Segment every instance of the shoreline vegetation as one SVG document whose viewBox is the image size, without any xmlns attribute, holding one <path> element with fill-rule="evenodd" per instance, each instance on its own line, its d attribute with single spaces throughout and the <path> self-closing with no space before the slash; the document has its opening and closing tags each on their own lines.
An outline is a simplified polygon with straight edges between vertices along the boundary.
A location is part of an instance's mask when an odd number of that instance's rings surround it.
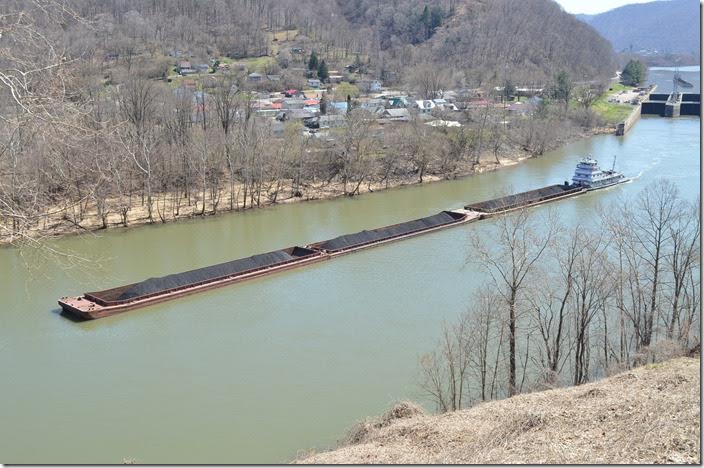
<svg viewBox="0 0 704 468">
<path fill-rule="evenodd" d="M 290 187 L 281 189 L 278 197 L 273 200 L 266 199 L 259 205 L 244 207 L 244 184 L 233 184 L 236 196 L 233 210 L 226 202 L 214 207 L 214 202 L 230 201 L 230 187 L 221 189 L 217 195 L 206 198 L 205 210 L 198 199 L 187 204 L 184 200 L 178 200 L 173 193 L 154 194 L 153 211 L 155 215 L 151 221 L 144 199 L 137 194 L 126 213 L 116 210 L 101 214 L 98 203 L 91 201 L 52 206 L 41 215 L 41 220 L 23 232 L 22 236 L 13 236 L 11 232 L 0 231 L 0 247 L 12 246 L 18 239 L 48 239 L 80 234 L 97 234 L 102 231 L 120 228 L 132 228 L 228 214 L 236 214 L 253 209 L 270 207 L 281 204 L 333 199 L 348 196 L 352 196 L 414 185 L 439 182 L 474 176 L 512 166 L 542 155 L 532 154 L 524 150 L 516 149 L 504 155 L 482 154 L 477 164 L 458 166 L 457 170 L 448 175 L 428 174 L 420 181 L 417 175 L 410 174 L 405 177 L 390 178 L 386 181 L 369 182 L 360 185 L 354 194 L 346 193 L 341 181 L 321 181 L 299 186 L 300 196 L 294 196 L 294 190 Z M 594 128 L 562 141 L 555 141 L 548 150 L 554 150 L 580 139 L 589 138 L 596 135 L 614 133 L 611 126 Z M 117 200 L 105 200 L 104 205 L 117 206 Z"/>
</svg>

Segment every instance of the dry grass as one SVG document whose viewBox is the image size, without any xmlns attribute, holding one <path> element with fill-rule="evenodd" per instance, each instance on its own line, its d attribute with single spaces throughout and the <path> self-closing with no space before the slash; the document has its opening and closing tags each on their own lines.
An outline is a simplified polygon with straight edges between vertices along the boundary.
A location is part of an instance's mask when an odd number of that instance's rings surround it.
<svg viewBox="0 0 704 468">
<path fill-rule="evenodd" d="M 522 395 L 501 401 L 483 403 L 470 409 L 448 414 L 430 416 L 415 412 L 403 418 L 391 418 L 384 424 L 382 419 L 369 424 L 361 431 L 352 432 L 354 445 L 348 445 L 327 453 L 311 454 L 297 463 L 351 464 L 372 463 L 418 464 L 441 463 L 449 464 L 546 463 L 700 463 L 700 358 L 683 357 L 625 372 L 603 380 L 581 386 Z"/>
</svg>

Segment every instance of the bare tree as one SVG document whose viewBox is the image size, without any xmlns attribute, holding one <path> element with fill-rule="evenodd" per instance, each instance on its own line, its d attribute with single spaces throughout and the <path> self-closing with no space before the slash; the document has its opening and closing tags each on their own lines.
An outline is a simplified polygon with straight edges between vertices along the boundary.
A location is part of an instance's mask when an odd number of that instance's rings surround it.
<svg viewBox="0 0 704 468">
<path fill-rule="evenodd" d="M 550 215 L 542 232 L 538 233 L 535 226 L 535 220 L 531 218 L 526 209 L 513 214 L 505 216 L 498 220 L 495 235 L 489 237 L 493 240 L 489 241 L 476 235 L 472 236 L 472 244 L 476 260 L 490 275 L 498 293 L 502 296 L 508 326 L 509 364 L 508 390 L 510 396 L 517 392 L 516 380 L 517 332 L 518 322 L 518 303 L 526 284 L 526 279 L 535 269 L 539 260 L 552 241 L 557 231 L 557 225 Z"/>
<path fill-rule="evenodd" d="M 121 113 L 127 124 L 123 128 L 122 139 L 123 145 L 137 168 L 142 174 L 145 182 L 147 211 L 149 222 L 153 222 L 153 179 L 155 167 L 155 148 L 157 144 L 157 136 L 154 128 L 151 124 L 156 112 L 156 91 L 153 84 L 145 79 L 137 78 L 126 83 L 122 88 L 120 96 L 120 107 Z"/>
</svg>

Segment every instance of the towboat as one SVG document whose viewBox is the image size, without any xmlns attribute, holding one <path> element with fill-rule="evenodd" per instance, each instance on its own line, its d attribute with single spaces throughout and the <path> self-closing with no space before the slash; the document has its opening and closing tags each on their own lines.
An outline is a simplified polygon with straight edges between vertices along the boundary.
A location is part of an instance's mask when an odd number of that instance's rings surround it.
<svg viewBox="0 0 704 468">
<path fill-rule="evenodd" d="M 610 170 L 602 170 L 599 166 L 597 161 L 589 156 L 581 159 L 577 165 L 574 175 L 572 178 L 573 186 L 581 187 L 587 191 L 599 189 L 626 182 L 630 180 L 620 173 L 614 170 L 615 164 L 614 158 L 614 167 Z"/>
</svg>

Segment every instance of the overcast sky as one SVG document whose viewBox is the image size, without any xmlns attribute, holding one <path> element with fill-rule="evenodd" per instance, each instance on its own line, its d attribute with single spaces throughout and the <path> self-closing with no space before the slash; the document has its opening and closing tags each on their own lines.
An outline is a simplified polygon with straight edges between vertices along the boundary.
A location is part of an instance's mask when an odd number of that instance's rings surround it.
<svg viewBox="0 0 704 468">
<path fill-rule="evenodd" d="M 580 14 L 578 13 L 591 14 L 600 13 L 628 4 L 649 2 L 654 0 L 592 0 L 588 1 L 580 0 L 556 0 L 563 8 L 566 11 L 573 14 Z"/>
</svg>

